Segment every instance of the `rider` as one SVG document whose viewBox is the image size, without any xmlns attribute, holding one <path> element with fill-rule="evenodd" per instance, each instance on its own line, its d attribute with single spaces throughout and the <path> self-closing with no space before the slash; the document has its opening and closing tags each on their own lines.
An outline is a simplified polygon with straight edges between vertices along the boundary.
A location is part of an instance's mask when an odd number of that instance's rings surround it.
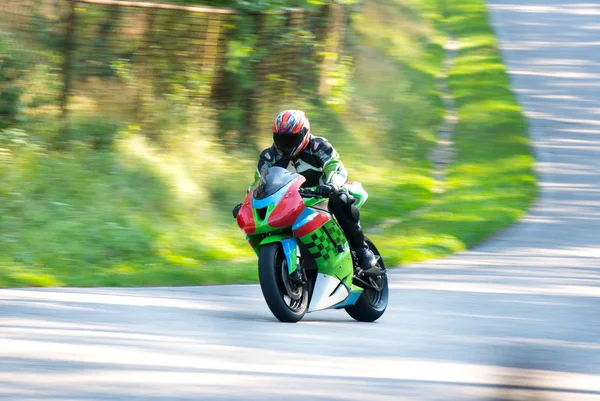
<svg viewBox="0 0 600 401">
<path fill-rule="evenodd" d="M 356 201 L 344 186 L 347 181 L 347 172 L 337 153 L 330 143 L 324 138 L 311 135 L 309 120 L 302 110 L 285 110 L 278 115 L 273 124 L 273 146 L 264 150 L 260 155 L 255 174 L 255 180 L 249 190 L 256 185 L 263 170 L 273 166 L 285 168 L 292 172 L 296 172 L 307 178 L 303 186 L 310 187 L 317 187 L 316 194 L 320 196 L 329 198 L 330 209 L 345 233 L 350 245 L 355 252 L 360 266 L 366 274 L 376 274 L 380 272 L 375 255 L 368 247 L 359 221 L 360 211 L 355 205 Z M 242 204 L 238 204 L 232 211 L 235 218 Z"/>
</svg>

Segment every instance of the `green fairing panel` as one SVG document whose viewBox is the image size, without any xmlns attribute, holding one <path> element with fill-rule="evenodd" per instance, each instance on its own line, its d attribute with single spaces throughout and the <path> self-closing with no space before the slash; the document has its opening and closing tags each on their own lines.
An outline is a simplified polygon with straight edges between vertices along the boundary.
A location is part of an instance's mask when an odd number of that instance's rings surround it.
<svg viewBox="0 0 600 401">
<path fill-rule="evenodd" d="M 256 230 L 254 235 L 259 234 L 266 234 L 277 230 L 272 227 L 268 226 L 268 219 L 270 215 L 277 205 L 276 204 L 272 204 L 267 207 L 265 218 L 261 219 L 258 213 L 257 209 L 252 209 L 253 216 L 256 226 Z"/>
<path fill-rule="evenodd" d="M 332 219 L 311 233 L 300 238 L 300 241 L 307 247 L 309 252 L 314 259 L 320 273 L 333 276 L 343 281 L 350 288 L 352 284 L 353 264 L 351 255 L 347 241 L 338 225 Z M 338 245 L 341 246 L 338 250 Z M 340 248 L 343 251 L 339 252 Z"/>
<path fill-rule="evenodd" d="M 261 246 L 267 244 L 275 242 L 280 242 L 284 239 L 293 237 L 292 236 L 292 234 L 288 232 L 288 233 L 277 234 L 273 234 L 264 238 L 260 243 L 259 245 Z"/>
<path fill-rule="evenodd" d="M 353 293 L 359 293 L 364 291 L 364 288 L 357 286 L 353 284 L 351 284 L 350 287 L 350 292 Z"/>
<path fill-rule="evenodd" d="M 246 239 L 250 244 L 253 250 L 256 254 L 258 256 L 260 252 L 260 246 L 270 243 L 279 242 L 284 239 L 293 237 L 292 233 L 288 231 L 289 232 L 283 232 L 269 235 L 265 237 L 264 235 L 260 234 L 254 234 L 246 236 Z"/>
<path fill-rule="evenodd" d="M 293 273 L 297 268 L 297 243 L 290 231 L 278 234 L 274 234 L 264 237 L 261 235 L 254 235 L 245 237 L 251 244 L 253 249 L 258 256 L 260 252 L 260 248 L 265 245 L 273 243 L 280 243 L 286 256 L 288 263 L 289 274 Z"/>
<path fill-rule="evenodd" d="M 249 243 L 255 254 L 258 256 L 260 251 L 259 247 L 261 239 L 262 239 L 262 235 L 252 235 L 250 236 L 246 236 L 246 239 Z"/>
</svg>

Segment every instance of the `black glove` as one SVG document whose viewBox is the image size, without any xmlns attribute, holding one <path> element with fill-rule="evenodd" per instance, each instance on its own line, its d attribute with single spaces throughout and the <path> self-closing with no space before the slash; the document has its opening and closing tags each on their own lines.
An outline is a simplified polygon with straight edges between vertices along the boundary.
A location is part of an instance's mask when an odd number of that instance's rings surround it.
<svg viewBox="0 0 600 401">
<path fill-rule="evenodd" d="M 323 185 L 319 185 L 316 190 L 315 193 L 319 196 L 323 197 L 328 198 L 337 192 L 337 188 L 334 185 L 330 184 L 325 184 Z"/>
<path fill-rule="evenodd" d="M 243 204 L 241 203 L 237 205 L 233 208 L 232 214 L 233 213 L 233 218 L 237 218 L 237 216 Z"/>
</svg>

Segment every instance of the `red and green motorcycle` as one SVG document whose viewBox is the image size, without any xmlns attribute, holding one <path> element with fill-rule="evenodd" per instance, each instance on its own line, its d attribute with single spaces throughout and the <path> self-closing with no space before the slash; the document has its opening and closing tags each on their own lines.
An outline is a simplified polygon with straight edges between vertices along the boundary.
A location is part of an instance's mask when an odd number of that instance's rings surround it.
<svg viewBox="0 0 600 401">
<path fill-rule="evenodd" d="M 336 219 L 328 210 L 328 199 L 318 197 L 312 188 L 300 188 L 306 178 L 280 167 L 271 167 L 263 172 L 257 185 L 248 194 L 237 215 L 237 222 L 258 258 L 259 279 L 263 295 L 269 308 L 276 318 L 284 322 L 296 322 L 301 320 L 307 312 L 329 309 L 345 309 L 350 316 L 359 321 L 373 322 L 383 315 L 388 303 L 388 281 L 383 259 L 374 244 L 366 238 L 367 243 L 378 259 L 383 274 L 376 276 L 363 275 L 357 263 L 357 259 Z M 351 182 L 345 186 L 353 196 L 358 199 L 357 207 L 361 207 L 367 199 L 367 194 L 359 183 Z"/>
</svg>

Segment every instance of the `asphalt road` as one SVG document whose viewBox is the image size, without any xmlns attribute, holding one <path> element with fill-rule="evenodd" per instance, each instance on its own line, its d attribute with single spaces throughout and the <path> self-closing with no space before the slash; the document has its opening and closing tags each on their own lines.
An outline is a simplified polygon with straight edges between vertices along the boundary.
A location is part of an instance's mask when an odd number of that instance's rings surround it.
<svg viewBox="0 0 600 401">
<path fill-rule="evenodd" d="M 342 310 L 309 314 L 301 324 L 280 324 L 270 315 L 257 286 L 151 289 L 49 289 L 0 291 L 0 398 L 11 400 L 281 400 L 285 398 L 324 400 L 600 400 L 600 76 L 600 3 L 596 0 L 584 2 L 492 0 L 490 7 L 516 91 L 530 118 L 543 194 L 530 216 L 482 247 L 448 259 L 397 270 L 390 275 L 392 292 L 389 309 L 377 324 L 354 323 Z"/>
</svg>

